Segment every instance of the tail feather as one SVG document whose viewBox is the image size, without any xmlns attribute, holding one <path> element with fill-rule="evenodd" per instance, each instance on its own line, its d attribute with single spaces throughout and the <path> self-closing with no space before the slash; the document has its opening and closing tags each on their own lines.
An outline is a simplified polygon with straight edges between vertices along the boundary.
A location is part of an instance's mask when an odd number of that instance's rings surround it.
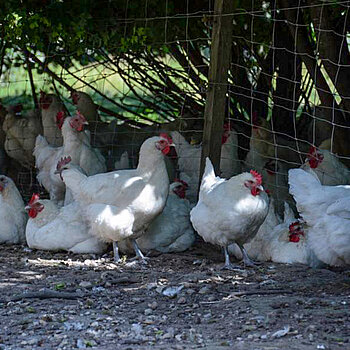
<svg viewBox="0 0 350 350">
<path fill-rule="evenodd" d="M 216 177 L 213 166 L 209 158 L 207 156 L 206 160 L 206 164 L 204 172 L 202 177 L 199 197 L 203 196 L 203 194 L 207 193 L 210 188 L 221 178 L 217 177 Z"/>
</svg>

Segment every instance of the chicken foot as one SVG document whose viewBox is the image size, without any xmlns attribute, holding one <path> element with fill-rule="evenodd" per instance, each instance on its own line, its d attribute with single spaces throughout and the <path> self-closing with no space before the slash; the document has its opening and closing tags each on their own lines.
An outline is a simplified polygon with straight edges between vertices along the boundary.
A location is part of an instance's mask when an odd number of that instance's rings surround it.
<svg viewBox="0 0 350 350">
<path fill-rule="evenodd" d="M 136 257 L 140 259 L 145 263 L 147 263 L 147 259 L 148 259 L 150 258 L 146 258 L 140 249 L 135 239 L 133 239 L 133 244 L 136 255 Z"/>
<path fill-rule="evenodd" d="M 118 242 L 113 241 L 113 245 L 114 261 L 115 263 L 119 263 L 121 260 L 120 258 L 118 246 Z"/>
<path fill-rule="evenodd" d="M 243 262 L 245 267 L 257 267 L 257 266 L 262 264 L 259 262 L 254 261 L 251 259 L 250 258 L 246 250 L 243 245 L 237 243 L 240 248 L 242 252 L 243 258 Z"/>
<path fill-rule="evenodd" d="M 220 269 L 231 270 L 241 270 L 240 266 L 232 264 L 230 261 L 230 259 L 228 251 L 228 246 L 224 246 L 226 247 L 223 247 L 225 258 L 225 262 L 224 266 Z"/>
</svg>

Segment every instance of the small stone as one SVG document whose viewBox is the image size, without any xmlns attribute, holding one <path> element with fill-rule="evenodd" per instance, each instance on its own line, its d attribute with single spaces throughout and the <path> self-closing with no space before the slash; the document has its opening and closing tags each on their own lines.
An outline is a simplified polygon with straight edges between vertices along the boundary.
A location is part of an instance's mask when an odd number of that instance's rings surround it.
<svg viewBox="0 0 350 350">
<path fill-rule="evenodd" d="M 85 349 L 86 347 L 86 345 L 83 339 L 78 339 L 77 342 L 77 348 L 80 349 Z"/>
<path fill-rule="evenodd" d="M 210 287 L 206 286 L 204 287 L 203 287 L 200 289 L 198 293 L 201 294 L 205 294 L 209 292 L 210 291 Z"/>
<path fill-rule="evenodd" d="M 153 310 L 154 310 L 158 307 L 158 303 L 155 301 L 151 302 L 153 303 L 148 304 L 149 307 Z"/>
<path fill-rule="evenodd" d="M 151 315 L 153 312 L 153 310 L 149 308 L 147 309 L 145 309 L 144 314 L 147 316 Z"/>
<path fill-rule="evenodd" d="M 81 281 L 79 284 L 80 287 L 85 288 L 90 288 L 92 287 L 92 283 L 88 281 Z"/>
<path fill-rule="evenodd" d="M 195 292 L 195 290 L 190 288 L 186 290 L 186 293 L 190 295 L 194 294 Z"/>
<path fill-rule="evenodd" d="M 211 302 L 216 300 L 215 296 L 211 295 L 213 296 L 209 296 L 208 298 L 208 302 L 209 300 Z"/>
<path fill-rule="evenodd" d="M 187 301 L 185 297 L 180 297 L 177 302 L 179 304 L 185 304 Z"/>
</svg>

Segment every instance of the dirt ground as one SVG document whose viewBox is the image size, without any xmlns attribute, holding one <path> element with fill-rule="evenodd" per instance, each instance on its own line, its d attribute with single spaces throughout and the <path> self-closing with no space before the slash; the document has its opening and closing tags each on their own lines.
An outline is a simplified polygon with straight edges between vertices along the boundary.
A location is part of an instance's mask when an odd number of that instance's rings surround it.
<svg viewBox="0 0 350 350">
<path fill-rule="evenodd" d="M 316 349 L 350 349 L 350 272 L 345 269 L 326 269 L 314 270 L 301 265 L 264 264 L 258 269 L 245 269 L 235 272 L 219 270 L 224 260 L 222 254 L 211 246 L 203 244 L 183 254 L 167 254 L 151 257 L 147 265 L 128 259 L 126 264 L 117 266 L 112 262 L 111 253 L 102 257 L 33 251 L 21 246 L 2 246 L 0 254 L 0 349 L 67 349 L 82 348 L 105 349 L 220 349 L 256 350 L 293 349 L 303 350 Z"/>
</svg>

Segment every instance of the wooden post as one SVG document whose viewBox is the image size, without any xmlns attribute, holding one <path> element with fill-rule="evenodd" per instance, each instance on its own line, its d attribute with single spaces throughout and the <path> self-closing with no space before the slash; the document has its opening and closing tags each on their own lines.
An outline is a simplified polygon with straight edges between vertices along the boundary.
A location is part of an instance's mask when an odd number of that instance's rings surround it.
<svg viewBox="0 0 350 350">
<path fill-rule="evenodd" d="M 201 177 L 204 170 L 206 157 L 209 157 L 213 164 L 216 173 L 219 175 L 221 150 L 221 141 L 225 112 L 225 106 L 230 58 L 232 43 L 233 21 L 233 14 L 235 0 L 216 0 L 214 10 L 211 47 L 209 73 L 208 76 L 208 86 L 204 116 L 204 125 L 200 171 Z"/>
</svg>

